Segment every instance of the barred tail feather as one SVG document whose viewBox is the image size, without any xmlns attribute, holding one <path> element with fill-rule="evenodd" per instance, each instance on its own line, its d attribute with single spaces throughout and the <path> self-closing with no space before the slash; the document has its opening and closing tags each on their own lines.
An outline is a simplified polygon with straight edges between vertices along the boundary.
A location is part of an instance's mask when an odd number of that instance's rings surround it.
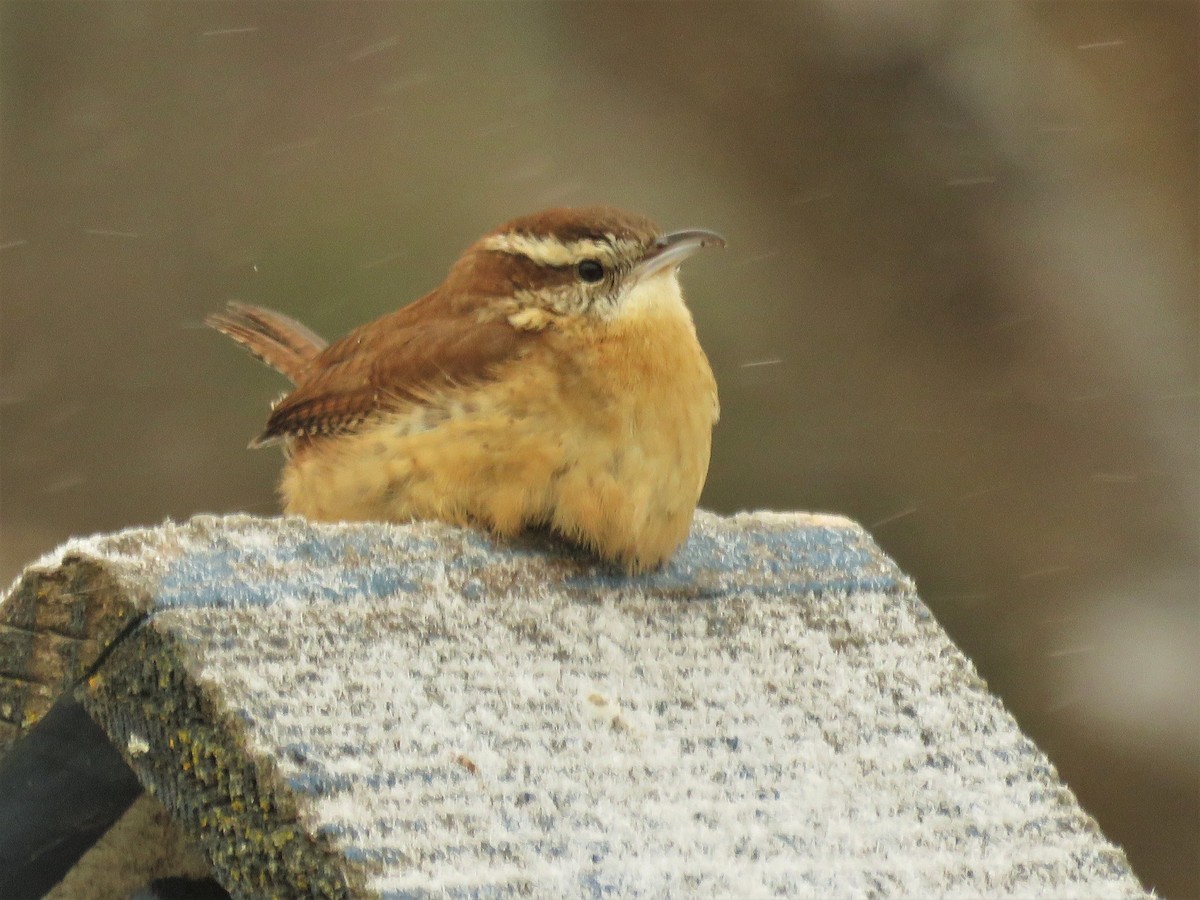
<svg viewBox="0 0 1200 900">
<path fill-rule="evenodd" d="M 215 313 L 206 317 L 205 323 L 241 345 L 257 358 L 296 383 L 307 370 L 310 363 L 327 345 L 326 341 L 301 323 L 283 314 L 261 307 L 230 301 L 224 313 Z"/>
</svg>

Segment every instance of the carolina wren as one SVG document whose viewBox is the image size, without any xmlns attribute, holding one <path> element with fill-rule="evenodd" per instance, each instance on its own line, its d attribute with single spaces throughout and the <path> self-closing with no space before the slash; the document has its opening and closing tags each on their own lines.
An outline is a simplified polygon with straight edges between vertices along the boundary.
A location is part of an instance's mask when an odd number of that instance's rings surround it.
<svg viewBox="0 0 1200 900">
<path fill-rule="evenodd" d="M 681 293 L 676 269 L 702 246 L 725 246 L 721 236 L 699 229 L 665 234 L 644 217 L 605 207 L 552 209 L 508 222 L 469 246 L 434 292 L 329 344 L 304 326 L 278 312 L 236 303 L 205 320 L 293 381 L 296 387 L 274 405 L 264 432 L 250 447 L 282 442 L 287 457 L 280 488 L 285 511 L 317 520 L 433 520 L 485 526 L 501 536 L 528 527 L 546 527 L 633 572 L 660 566 L 671 556 L 689 530 L 709 465 L 711 432 L 719 413 L 716 384 Z"/>
</svg>

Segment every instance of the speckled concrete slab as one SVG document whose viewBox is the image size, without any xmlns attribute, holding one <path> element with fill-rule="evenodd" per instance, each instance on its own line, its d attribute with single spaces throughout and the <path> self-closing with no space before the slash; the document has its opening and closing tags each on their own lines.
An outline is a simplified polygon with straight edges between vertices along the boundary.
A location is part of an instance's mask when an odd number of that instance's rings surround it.
<svg viewBox="0 0 1200 900">
<path fill-rule="evenodd" d="M 0 697 L 11 740 L 35 725 L 46 702 L 81 678 L 80 698 L 146 785 L 196 841 L 227 888 L 243 896 L 613 895 L 1145 896 L 1121 852 L 1106 840 L 925 610 L 907 580 L 857 525 L 837 517 L 761 514 L 722 518 L 701 512 L 686 548 L 660 573 L 630 579 L 540 538 L 502 546 L 477 533 L 434 524 L 317 526 L 294 519 L 211 518 L 76 543 L 18 584 L 0 609 L 0 623 L 32 633 L 67 635 L 88 652 L 28 651 L 24 664 L 41 687 Z M 8 652 L 20 669 L 20 640 Z"/>
</svg>

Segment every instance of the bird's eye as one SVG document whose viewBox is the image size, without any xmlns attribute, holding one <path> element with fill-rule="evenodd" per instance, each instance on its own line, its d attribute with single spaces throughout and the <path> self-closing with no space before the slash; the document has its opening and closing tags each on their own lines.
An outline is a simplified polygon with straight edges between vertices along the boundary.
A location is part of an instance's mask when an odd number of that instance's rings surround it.
<svg viewBox="0 0 1200 900">
<path fill-rule="evenodd" d="M 581 279 L 586 282 L 593 283 L 600 281 L 604 276 L 604 268 L 602 264 L 596 260 L 592 259 L 585 259 L 578 264 L 577 269 L 578 274 Z"/>
</svg>

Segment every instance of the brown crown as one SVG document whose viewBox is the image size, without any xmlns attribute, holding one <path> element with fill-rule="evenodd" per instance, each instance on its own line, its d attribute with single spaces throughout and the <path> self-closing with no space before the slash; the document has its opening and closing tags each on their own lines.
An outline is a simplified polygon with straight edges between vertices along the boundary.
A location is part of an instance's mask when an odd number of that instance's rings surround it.
<svg viewBox="0 0 1200 900">
<path fill-rule="evenodd" d="M 649 244 L 662 233 L 657 225 L 647 217 L 608 206 L 586 206 L 553 208 L 511 220 L 496 228 L 491 234 L 516 233 L 539 237 L 553 237 L 565 242 L 589 239 L 602 239 L 608 236 Z"/>
</svg>

